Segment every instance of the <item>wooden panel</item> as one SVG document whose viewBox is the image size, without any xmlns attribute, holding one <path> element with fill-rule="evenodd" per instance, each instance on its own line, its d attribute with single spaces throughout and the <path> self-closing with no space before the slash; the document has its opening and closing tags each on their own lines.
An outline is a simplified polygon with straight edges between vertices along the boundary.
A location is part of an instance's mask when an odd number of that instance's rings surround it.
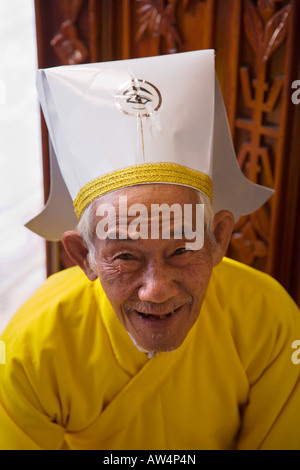
<svg viewBox="0 0 300 470">
<path fill-rule="evenodd" d="M 156 0 L 53 0 L 49 2 L 35 0 L 36 7 L 39 68 L 62 64 L 102 61 L 180 52 L 199 49 L 212 48 L 216 49 L 216 68 L 222 90 L 239 163 L 246 176 L 253 181 L 275 188 L 276 192 L 271 201 L 254 214 L 240 219 L 235 229 L 228 255 L 271 274 L 281 282 L 299 302 L 300 249 L 299 244 L 299 219 L 300 135 L 299 131 L 300 107 L 291 102 L 291 83 L 300 77 L 300 46 L 299 42 L 300 4 L 298 0 Z M 47 162 L 47 133 L 43 127 L 43 146 L 45 177 L 45 197 L 49 182 Z M 69 264 L 62 252 L 63 266 Z"/>
<path fill-rule="evenodd" d="M 158 53 L 178 52 L 211 47 L 216 50 L 216 67 L 226 106 L 239 163 L 246 176 L 254 182 L 266 185 L 276 190 L 275 196 L 262 208 L 254 214 L 240 219 L 235 228 L 228 255 L 269 273 L 279 280 L 299 301 L 299 243 L 296 245 L 299 223 L 299 136 L 295 122 L 299 120 L 299 109 L 291 101 L 291 82 L 299 77 L 299 40 L 296 35 L 300 25 L 299 1 L 227 0 L 220 2 L 208 0 L 155 2 L 143 0 L 136 2 L 143 5 L 144 12 L 137 11 L 144 36 L 153 37 L 155 44 L 159 43 Z M 168 28 L 162 26 L 169 22 Z M 138 44 L 138 53 L 142 45 Z"/>
<path fill-rule="evenodd" d="M 275 2 L 258 2 L 257 8 L 251 0 L 244 0 L 243 5 L 241 23 L 243 27 L 240 44 L 241 57 L 238 68 L 239 79 L 237 104 L 235 124 L 235 141 L 238 161 L 246 176 L 254 182 L 266 185 L 275 189 L 275 181 L 281 157 L 278 153 L 278 144 L 283 128 L 280 124 L 280 115 L 284 106 L 282 95 L 284 80 L 283 74 L 286 48 L 280 46 L 286 43 L 287 29 L 292 6 L 288 4 L 276 10 Z M 271 227 L 276 216 L 274 208 L 278 192 L 267 205 L 255 213 L 241 219 L 236 228 L 231 245 L 231 255 L 243 261 L 260 269 L 270 272 L 270 259 L 272 255 L 270 247 L 272 232 Z"/>
<path fill-rule="evenodd" d="M 65 64 L 78 63 L 90 60 L 88 45 L 89 39 L 88 34 L 84 34 L 84 39 L 80 38 L 83 30 L 89 31 L 86 25 L 86 13 L 83 13 L 86 1 L 74 1 L 70 0 L 45 2 L 42 0 L 35 0 L 36 29 L 38 56 L 38 68 L 45 68 Z M 64 252 L 60 243 L 50 242 L 46 241 L 46 251 L 47 273 L 48 276 L 61 269 L 71 264 Z M 42 115 L 41 124 L 42 152 L 43 156 L 44 197 L 46 203 L 48 198 L 50 189 L 49 148 L 47 127 Z"/>
</svg>

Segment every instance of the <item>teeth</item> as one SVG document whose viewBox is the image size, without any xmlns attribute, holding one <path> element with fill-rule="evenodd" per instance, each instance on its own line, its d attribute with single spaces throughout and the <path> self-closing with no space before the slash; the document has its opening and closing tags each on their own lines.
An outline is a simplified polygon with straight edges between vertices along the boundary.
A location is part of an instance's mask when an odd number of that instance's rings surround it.
<svg viewBox="0 0 300 470">
<path fill-rule="evenodd" d="M 151 317 L 156 319 L 159 320 L 164 320 L 166 318 L 170 317 L 174 312 L 174 310 L 168 313 L 169 314 L 159 315 L 148 314 L 141 312 L 139 312 L 140 314 L 143 318 L 147 318 Z"/>
</svg>

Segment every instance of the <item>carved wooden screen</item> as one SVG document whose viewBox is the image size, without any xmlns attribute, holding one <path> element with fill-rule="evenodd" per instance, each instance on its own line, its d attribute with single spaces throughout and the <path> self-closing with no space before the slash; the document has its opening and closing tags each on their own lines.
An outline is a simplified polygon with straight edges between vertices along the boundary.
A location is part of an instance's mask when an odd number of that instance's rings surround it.
<svg viewBox="0 0 300 470">
<path fill-rule="evenodd" d="M 297 82 L 300 78 L 300 4 L 299 0 L 119 0 L 53 0 L 49 2 L 35 0 L 36 9 L 39 68 L 56 65 L 122 59 L 180 52 L 199 49 L 212 48 L 216 49 L 216 67 L 226 106 L 238 160 L 246 176 L 253 181 L 272 187 L 277 191 L 270 202 L 254 214 L 240 219 L 235 228 L 228 253 L 232 257 L 271 274 L 281 282 L 300 304 L 300 229 L 299 225 L 300 129 L 300 95 L 297 91 Z M 49 187 L 47 159 L 47 132 L 43 123 L 43 148 L 45 175 L 45 194 L 47 198 Z M 68 264 L 63 251 L 57 269 Z M 48 244 L 48 250 L 53 248 L 53 244 Z M 49 266 L 53 255 L 49 254 Z"/>
</svg>

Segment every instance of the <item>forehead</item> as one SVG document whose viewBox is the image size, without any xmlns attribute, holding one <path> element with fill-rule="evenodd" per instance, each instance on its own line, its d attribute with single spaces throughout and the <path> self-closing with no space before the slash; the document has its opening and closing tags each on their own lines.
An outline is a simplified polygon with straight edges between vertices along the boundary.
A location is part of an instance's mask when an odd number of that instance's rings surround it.
<svg viewBox="0 0 300 470">
<path fill-rule="evenodd" d="M 170 205 L 173 204 L 192 204 L 199 203 L 199 193 L 196 189 L 180 185 L 172 184 L 152 183 L 154 184 L 144 184 L 123 188 L 112 192 L 102 196 L 97 200 L 97 205 L 104 204 L 111 204 L 118 208 L 120 197 L 126 197 L 128 205 L 137 204 L 143 204 L 147 206 L 151 206 L 151 204 L 161 204 L 165 203 Z"/>
<path fill-rule="evenodd" d="M 196 236 L 202 247 L 204 228 L 204 214 L 202 205 L 199 201 L 198 192 L 194 189 L 177 185 L 167 184 L 150 184 L 136 186 L 113 192 L 99 199 L 95 210 L 96 218 L 96 235 L 101 240 L 115 239 L 124 240 L 136 240 L 141 239 L 148 240 L 169 239 L 173 238 L 181 240 L 185 237 L 190 240 Z"/>
</svg>

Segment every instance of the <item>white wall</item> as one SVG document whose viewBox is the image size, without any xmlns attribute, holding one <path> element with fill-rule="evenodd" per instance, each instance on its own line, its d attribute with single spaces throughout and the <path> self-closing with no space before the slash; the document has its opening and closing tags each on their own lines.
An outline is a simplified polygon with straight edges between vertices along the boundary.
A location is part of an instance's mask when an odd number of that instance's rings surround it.
<svg viewBox="0 0 300 470">
<path fill-rule="evenodd" d="M 37 65 L 34 18 L 34 0 L 0 0 L 0 332 L 9 319 L 22 303 L 29 297 L 46 278 L 45 265 L 45 248 L 44 241 L 24 227 L 24 223 L 37 214 L 43 205 L 42 175 L 39 108 L 35 86 L 35 77 Z"/>
</svg>

